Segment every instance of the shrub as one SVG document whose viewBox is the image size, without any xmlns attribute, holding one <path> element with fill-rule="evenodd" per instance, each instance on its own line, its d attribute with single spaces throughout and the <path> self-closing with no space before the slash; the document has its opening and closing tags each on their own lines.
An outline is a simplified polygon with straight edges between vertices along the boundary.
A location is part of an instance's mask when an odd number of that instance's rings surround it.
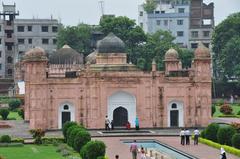
<svg viewBox="0 0 240 159">
<path fill-rule="evenodd" d="M 200 135 L 202 138 L 206 138 L 206 130 L 202 130 L 204 131 L 201 131 Z"/>
<path fill-rule="evenodd" d="M 41 129 L 33 129 L 31 130 L 30 131 L 30 132 L 35 140 L 34 143 L 37 144 L 42 144 L 42 137 L 45 136 L 45 131 Z"/>
<path fill-rule="evenodd" d="M 233 126 L 240 134 L 240 123 L 234 122 L 230 124 L 232 125 L 230 126 Z"/>
<path fill-rule="evenodd" d="M 216 109 L 215 105 L 212 105 L 211 109 L 212 117 L 216 111 Z"/>
<path fill-rule="evenodd" d="M 10 143 L 11 141 L 11 137 L 8 135 L 3 135 L 2 137 L 1 135 L 0 142 L 5 143 Z"/>
<path fill-rule="evenodd" d="M 98 157 L 105 156 L 106 148 L 105 144 L 101 141 L 97 141 L 98 140 L 94 141 L 90 141 L 85 145 L 83 147 L 80 152 L 81 157 L 85 159 L 87 158 L 88 159 L 97 159 Z"/>
<path fill-rule="evenodd" d="M 72 125 L 72 126 L 68 128 L 66 135 L 66 140 L 68 144 L 68 140 L 70 140 L 70 136 L 72 131 L 77 128 L 79 128 L 79 126 L 77 125 Z"/>
<path fill-rule="evenodd" d="M 199 137 L 199 142 L 215 148 L 220 149 L 222 147 L 224 148 L 226 152 L 233 154 L 240 157 L 240 150 L 226 145 L 222 145 L 206 139 L 200 138 Z"/>
<path fill-rule="evenodd" d="M 67 134 L 66 136 L 68 128 L 74 125 L 78 125 L 77 124 L 76 122 L 66 122 L 63 126 L 62 130 L 65 141 L 66 141 L 66 140 Z"/>
<path fill-rule="evenodd" d="M 215 123 L 213 123 L 209 125 L 208 126 L 205 131 L 205 133 L 206 139 L 207 139 L 217 142 L 217 134 L 219 127 L 219 125 Z"/>
<path fill-rule="evenodd" d="M 56 137 L 51 137 L 53 138 L 47 137 L 43 137 L 42 140 L 43 143 L 49 144 L 53 144 L 54 146 L 58 146 L 59 144 L 64 142 L 64 138 Z"/>
<path fill-rule="evenodd" d="M 1 115 L 3 120 L 7 120 L 7 118 L 9 114 L 9 110 L 7 109 L 0 109 L 0 115 Z"/>
<path fill-rule="evenodd" d="M 216 105 L 219 106 L 223 105 L 224 103 L 224 99 L 220 99 L 216 101 Z"/>
<path fill-rule="evenodd" d="M 74 127 L 74 128 L 70 133 L 68 138 L 67 139 L 67 144 L 72 147 L 73 147 L 74 141 L 76 134 L 80 131 L 84 131 L 86 130 L 79 127 Z"/>
<path fill-rule="evenodd" d="M 238 111 L 237 115 L 240 115 L 240 111 Z"/>
<path fill-rule="evenodd" d="M 12 141 L 10 142 L 15 143 L 24 143 L 24 139 L 22 138 L 14 138 L 10 140 Z"/>
<path fill-rule="evenodd" d="M 24 119 L 24 110 L 22 109 L 18 109 L 17 111 L 19 116 L 23 119 Z"/>
<path fill-rule="evenodd" d="M 232 108 L 229 104 L 225 104 L 220 107 L 220 112 L 227 115 L 230 114 L 232 114 L 233 109 Z"/>
<path fill-rule="evenodd" d="M 13 99 L 11 100 L 10 100 L 8 104 L 9 104 L 9 106 L 10 110 L 14 110 L 18 108 L 19 108 L 20 104 L 21 106 L 21 101 L 18 99 Z"/>
<path fill-rule="evenodd" d="M 74 139 L 73 147 L 75 151 L 80 152 L 80 151 L 84 145 L 90 141 L 91 141 L 91 136 L 88 132 L 84 130 L 85 131 L 79 131 L 76 135 Z"/>
<path fill-rule="evenodd" d="M 64 148 L 61 152 L 61 155 L 64 157 L 71 155 L 70 154 L 69 150 L 65 149 Z"/>
<path fill-rule="evenodd" d="M 104 156 L 100 156 L 96 159 L 105 159 L 105 157 Z"/>
<path fill-rule="evenodd" d="M 228 126 L 226 127 L 220 127 L 217 133 L 217 139 L 218 143 L 225 145 L 227 145 L 231 146 L 231 141 L 232 137 L 236 132 L 236 131 L 232 126 Z"/>
<path fill-rule="evenodd" d="M 240 149 L 240 133 L 235 133 L 237 134 L 234 134 L 231 141 L 232 141 L 232 146 L 236 148 Z"/>
</svg>

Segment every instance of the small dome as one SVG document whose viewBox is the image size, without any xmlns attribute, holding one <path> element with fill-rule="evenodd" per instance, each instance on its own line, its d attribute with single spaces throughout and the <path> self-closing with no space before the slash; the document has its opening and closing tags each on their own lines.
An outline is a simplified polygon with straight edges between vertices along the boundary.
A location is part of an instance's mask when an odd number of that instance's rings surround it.
<svg viewBox="0 0 240 159">
<path fill-rule="evenodd" d="M 174 49 L 172 48 L 168 50 L 165 55 L 165 59 L 178 59 L 178 52 Z"/>
<path fill-rule="evenodd" d="M 96 60 L 97 52 L 95 51 L 91 53 L 85 58 L 86 63 L 91 64 L 96 64 Z"/>
<path fill-rule="evenodd" d="M 106 37 L 101 40 L 97 42 L 97 49 L 98 53 L 124 53 L 125 51 L 125 45 L 123 41 L 112 33 L 109 33 Z"/>
<path fill-rule="evenodd" d="M 210 58 L 210 52 L 208 48 L 207 49 L 201 41 L 198 45 L 198 46 L 194 53 L 195 54 L 195 58 Z"/>
<path fill-rule="evenodd" d="M 52 54 L 49 59 L 49 63 L 54 64 L 83 64 L 83 55 L 79 53 L 75 50 L 70 47 L 71 46 L 65 45 L 63 47 Z"/>
<path fill-rule="evenodd" d="M 46 51 L 45 53 L 44 49 L 37 47 L 32 49 L 31 49 L 25 53 L 24 57 L 23 58 L 24 61 L 44 61 L 48 60 L 46 55 Z"/>
<path fill-rule="evenodd" d="M 44 51 L 45 50 L 39 47 L 37 47 L 32 49 L 31 49 L 25 53 L 25 56 L 30 56 L 28 57 L 33 56 L 46 56 L 46 52 Z"/>
</svg>

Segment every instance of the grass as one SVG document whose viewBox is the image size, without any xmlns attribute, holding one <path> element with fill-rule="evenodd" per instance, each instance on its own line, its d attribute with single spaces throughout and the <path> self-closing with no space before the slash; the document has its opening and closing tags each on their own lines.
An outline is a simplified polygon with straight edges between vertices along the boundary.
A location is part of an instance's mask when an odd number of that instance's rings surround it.
<svg viewBox="0 0 240 159">
<path fill-rule="evenodd" d="M 213 116 L 214 117 L 218 117 L 224 115 L 224 114 L 220 112 L 220 106 L 216 106 L 216 111 Z M 235 116 L 240 110 L 240 106 L 234 105 L 232 105 L 233 113 Z M 239 117 L 240 117 L 240 116 L 239 115 Z"/>
<path fill-rule="evenodd" d="M 23 120 L 21 116 L 19 116 L 18 112 L 12 111 L 11 110 L 8 116 L 7 120 Z M 2 120 L 2 118 L 0 115 L 0 120 Z"/>
<path fill-rule="evenodd" d="M 24 145 L 24 147 L 1 147 L 0 150 L 0 156 L 4 157 L 4 159 L 66 159 L 60 155 L 62 154 L 56 152 L 56 148 L 53 146 L 47 146 L 29 145 Z"/>
</svg>

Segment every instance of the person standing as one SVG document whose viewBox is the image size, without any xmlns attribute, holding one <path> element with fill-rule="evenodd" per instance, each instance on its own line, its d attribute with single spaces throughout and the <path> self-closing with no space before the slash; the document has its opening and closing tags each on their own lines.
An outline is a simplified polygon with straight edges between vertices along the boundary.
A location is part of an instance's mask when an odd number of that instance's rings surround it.
<svg viewBox="0 0 240 159">
<path fill-rule="evenodd" d="M 132 152 L 132 157 L 133 159 L 137 159 L 137 155 L 138 149 L 136 142 L 136 141 L 135 139 L 133 143 L 131 143 L 130 150 L 131 154 Z"/>
<path fill-rule="evenodd" d="M 135 126 L 136 130 L 139 130 L 139 121 L 138 117 L 136 117 L 135 122 Z"/>
<path fill-rule="evenodd" d="M 110 125 L 110 119 L 109 121 L 108 116 L 106 116 L 105 119 L 105 130 L 110 130 L 109 123 Z"/>
<path fill-rule="evenodd" d="M 181 129 L 180 134 L 181 141 L 181 145 L 185 145 L 185 133 L 184 129 Z"/>
<path fill-rule="evenodd" d="M 221 147 L 221 154 L 220 155 L 221 159 L 227 159 L 225 150 L 223 150 L 225 149 Z"/>
<path fill-rule="evenodd" d="M 195 127 L 194 134 L 194 145 L 198 145 L 198 141 L 200 133 L 198 129 L 196 128 Z"/>
<path fill-rule="evenodd" d="M 191 133 L 190 133 L 189 129 L 186 129 L 184 133 L 185 135 L 186 145 L 190 145 L 190 137 Z"/>
<path fill-rule="evenodd" d="M 111 129 L 114 130 L 114 123 L 112 119 L 111 124 Z"/>
<path fill-rule="evenodd" d="M 146 155 L 145 151 L 143 147 L 142 146 L 140 151 L 141 155 L 140 158 L 142 159 L 146 159 Z"/>
</svg>

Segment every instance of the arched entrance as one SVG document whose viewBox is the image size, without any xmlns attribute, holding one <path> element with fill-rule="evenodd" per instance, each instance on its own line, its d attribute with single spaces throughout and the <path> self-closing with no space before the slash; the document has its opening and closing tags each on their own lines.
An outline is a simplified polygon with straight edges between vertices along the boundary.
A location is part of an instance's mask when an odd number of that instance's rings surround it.
<svg viewBox="0 0 240 159">
<path fill-rule="evenodd" d="M 71 105 L 73 104 L 67 103 L 63 103 L 59 108 L 59 114 L 58 112 L 59 116 L 58 123 L 58 128 L 61 129 L 64 123 L 68 121 L 75 121 L 75 111 L 74 106 Z"/>
<path fill-rule="evenodd" d="M 116 108 L 113 112 L 113 121 L 115 126 L 125 126 L 126 122 L 127 124 L 128 118 L 128 113 L 127 109 L 126 109 L 122 107 L 120 107 Z"/>
<path fill-rule="evenodd" d="M 135 96 L 127 92 L 123 91 L 120 91 L 116 92 L 108 97 L 108 107 L 107 114 L 110 120 L 114 120 L 114 122 L 118 122 L 113 124 L 115 125 L 123 126 L 127 123 L 123 123 L 129 121 L 131 125 L 131 126 L 135 126 L 136 110 L 136 100 Z"/>
<path fill-rule="evenodd" d="M 168 108 L 168 127 L 182 127 L 184 126 L 183 113 L 184 115 L 183 110 L 183 103 L 178 101 L 173 101 L 169 103 Z"/>
</svg>

